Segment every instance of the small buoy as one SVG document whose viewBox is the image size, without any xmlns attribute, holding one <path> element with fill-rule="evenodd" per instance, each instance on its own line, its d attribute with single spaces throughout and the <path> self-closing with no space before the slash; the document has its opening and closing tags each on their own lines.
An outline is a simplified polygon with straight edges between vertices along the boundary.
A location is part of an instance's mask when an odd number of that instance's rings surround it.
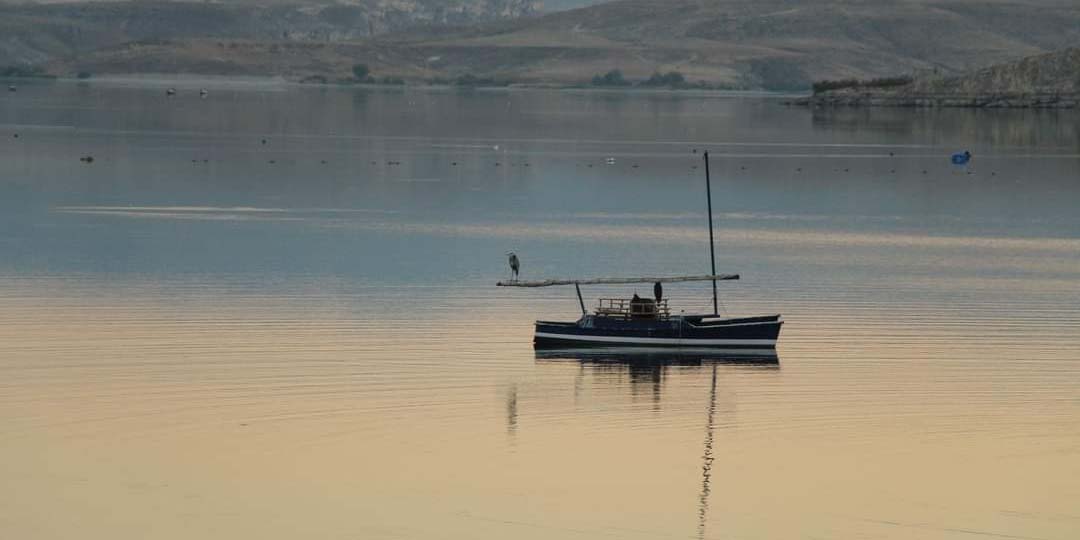
<svg viewBox="0 0 1080 540">
<path fill-rule="evenodd" d="M 269 160 L 268 163 L 270 164 L 274 164 L 277 162 L 274 160 Z"/>
<path fill-rule="evenodd" d="M 500 167 L 500 163 L 499 162 L 495 162 L 494 166 L 498 167 L 499 165 Z"/>
<path fill-rule="evenodd" d="M 638 164 L 634 164 L 633 163 L 632 168 L 638 168 L 639 166 Z"/>
<path fill-rule="evenodd" d="M 267 141 L 264 137 L 264 139 L 261 139 L 261 144 L 265 145 L 266 143 L 267 145 Z"/>
<path fill-rule="evenodd" d="M 14 139 L 15 138 L 19 138 L 19 134 L 18 133 L 14 133 L 16 134 L 13 134 Z"/>
<path fill-rule="evenodd" d="M 453 166 L 457 166 L 457 162 L 455 161 L 456 162 L 452 162 L 451 165 Z"/>
<path fill-rule="evenodd" d="M 201 89 L 200 92 L 200 97 L 203 98 L 207 97 L 208 93 L 209 92 L 205 89 Z"/>
</svg>

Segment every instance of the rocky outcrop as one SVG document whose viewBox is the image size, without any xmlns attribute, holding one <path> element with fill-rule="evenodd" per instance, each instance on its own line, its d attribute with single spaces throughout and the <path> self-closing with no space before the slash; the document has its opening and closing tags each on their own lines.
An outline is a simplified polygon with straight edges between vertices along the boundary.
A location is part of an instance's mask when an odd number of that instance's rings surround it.
<svg viewBox="0 0 1080 540">
<path fill-rule="evenodd" d="M 1080 106 L 1080 48 L 1071 48 L 1062 51 L 1025 58 L 1018 61 L 992 66 L 957 76 L 944 76 L 931 72 L 918 73 L 909 84 L 886 88 L 871 88 L 858 84 L 845 88 L 821 92 L 794 102 L 801 105 L 821 106 L 956 107 L 985 108 L 1075 108 Z"/>
<path fill-rule="evenodd" d="M 1080 95 L 1076 94 L 977 94 L 966 96 L 946 94 L 884 95 L 870 92 L 859 94 L 843 92 L 833 93 L 792 100 L 793 104 L 821 107 L 905 107 L 918 108 L 941 107 L 982 108 L 1029 108 L 1052 109 L 1072 109 L 1080 105 Z"/>
</svg>

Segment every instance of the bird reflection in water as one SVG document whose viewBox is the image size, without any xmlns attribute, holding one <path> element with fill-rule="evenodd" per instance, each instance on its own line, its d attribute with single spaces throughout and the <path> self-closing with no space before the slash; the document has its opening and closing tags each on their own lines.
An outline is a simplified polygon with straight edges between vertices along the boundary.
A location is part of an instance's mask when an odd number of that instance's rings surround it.
<svg viewBox="0 0 1080 540">
<path fill-rule="evenodd" d="M 711 378 L 705 422 L 705 434 L 703 444 L 701 486 L 698 498 L 698 538 L 704 538 L 711 490 L 712 467 L 714 460 L 714 441 L 717 392 L 717 368 L 722 365 L 742 365 L 768 369 L 780 369 L 779 357 L 774 349 L 753 349 L 725 350 L 703 349 L 593 348 L 578 349 L 537 349 L 534 356 L 538 362 L 576 361 L 595 370 L 623 370 L 628 372 L 632 389 L 649 383 L 652 390 L 654 409 L 658 409 L 665 377 L 670 367 L 711 367 Z"/>
</svg>

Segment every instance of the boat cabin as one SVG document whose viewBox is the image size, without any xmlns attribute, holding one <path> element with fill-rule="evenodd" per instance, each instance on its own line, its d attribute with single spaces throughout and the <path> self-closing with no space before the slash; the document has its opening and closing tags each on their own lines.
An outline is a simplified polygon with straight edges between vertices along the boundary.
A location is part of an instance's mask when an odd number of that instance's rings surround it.
<svg viewBox="0 0 1080 540">
<path fill-rule="evenodd" d="M 595 316 L 613 318 L 625 320 L 666 320 L 670 318 L 670 309 L 667 299 L 656 300 L 652 298 L 641 298 L 636 295 L 632 298 L 599 298 L 595 312 Z"/>
</svg>

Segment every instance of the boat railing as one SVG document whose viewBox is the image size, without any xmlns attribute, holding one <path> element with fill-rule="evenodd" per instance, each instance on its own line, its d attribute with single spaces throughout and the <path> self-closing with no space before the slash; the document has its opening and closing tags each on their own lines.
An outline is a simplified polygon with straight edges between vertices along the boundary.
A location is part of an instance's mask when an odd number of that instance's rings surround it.
<svg viewBox="0 0 1080 540">
<path fill-rule="evenodd" d="M 643 298 L 636 301 L 625 298 L 600 298 L 594 314 L 598 316 L 628 319 L 670 319 L 670 309 L 667 299 L 656 300 L 649 298 Z"/>
</svg>

